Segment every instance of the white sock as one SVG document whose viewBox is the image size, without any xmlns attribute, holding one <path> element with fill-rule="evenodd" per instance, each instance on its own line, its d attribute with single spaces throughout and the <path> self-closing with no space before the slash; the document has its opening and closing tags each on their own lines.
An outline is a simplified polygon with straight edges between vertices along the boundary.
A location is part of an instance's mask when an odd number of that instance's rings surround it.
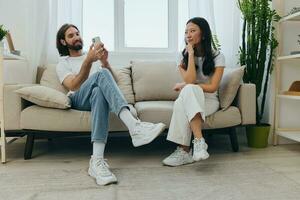
<svg viewBox="0 0 300 200">
<path fill-rule="evenodd" d="M 123 108 L 120 112 L 119 116 L 120 118 L 124 123 L 129 130 L 129 131 L 133 130 L 137 122 L 137 120 L 132 114 L 129 110 L 128 108 Z"/>
<path fill-rule="evenodd" d="M 104 156 L 105 143 L 103 142 L 99 142 L 95 141 L 97 142 L 93 142 L 93 157 L 99 158 L 103 158 Z"/>
</svg>

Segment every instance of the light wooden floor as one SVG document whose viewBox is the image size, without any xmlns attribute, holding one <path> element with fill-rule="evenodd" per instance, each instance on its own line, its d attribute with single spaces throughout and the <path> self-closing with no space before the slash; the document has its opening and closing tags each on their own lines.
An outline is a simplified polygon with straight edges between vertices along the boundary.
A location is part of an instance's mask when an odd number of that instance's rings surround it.
<svg viewBox="0 0 300 200">
<path fill-rule="evenodd" d="M 34 150 L 34 158 L 26 161 L 22 158 L 25 139 L 21 139 L 8 146 L 8 163 L 0 166 L 0 199 L 99 199 L 103 200 L 118 199 L 149 199 L 153 200 L 162 199 L 166 200 L 183 199 L 218 199 L 225 200 L 234 199 L 238 200 L 247 199 L 279 200 L 300 199 L 300 144 L 272 146 L 265 149 L 251 149 L 245 146 L 244 136 L 240 137 L 241 149 L 239 153 L 232 153 L 226 136 L 215 136 L 212 141 L 209 150 L 211 157 L 207 160 L 190 165 L 174 168 L 162 166 L 161 160 L 173 151 L 175 147 L 173 144 L 166 142 L 164 137 L 160 137 L 151 144 L 138 148 L 131 147 L 129 136 L 110 138 L 106 151 L 106 156 L 113 172 L 114 172 L 119 180 L 119 184 L 102 187 L 96 185 L 94 180 L 87 175 L 88 162 L 91 151 L 91 145 L 88 138 L 71 138 L 49 141 L 41 140 L 36 143 Z"/>
</svg>

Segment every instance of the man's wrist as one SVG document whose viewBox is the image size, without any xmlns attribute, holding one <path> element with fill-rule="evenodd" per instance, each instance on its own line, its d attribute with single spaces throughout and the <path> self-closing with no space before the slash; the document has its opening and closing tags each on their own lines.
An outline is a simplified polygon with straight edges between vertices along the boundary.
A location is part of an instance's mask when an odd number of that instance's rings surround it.
<svg viewBox="0 0 300 200">
<path fill-rule="evenodd" d="M 103 61 L 105 62 L 101 61 L 102 66 L 105 67 L 110 67 L 109 62 L 107 61 Z"/>
<path fill-rule="evenodd" d="M 91 57 L 86 57 L 85 62 L 88 64 L 92 64 L 93 63 L 93 59 L 89 58 Z"/>
</svg>

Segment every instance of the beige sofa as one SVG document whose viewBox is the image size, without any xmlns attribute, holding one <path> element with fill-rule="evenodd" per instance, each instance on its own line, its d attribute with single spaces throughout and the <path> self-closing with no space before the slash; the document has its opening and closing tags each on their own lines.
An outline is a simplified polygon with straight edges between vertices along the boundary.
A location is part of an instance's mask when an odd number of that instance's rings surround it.
<svg viewBox="0 0 300 200">
<path fill-rule="evenodd" d="M 155 122 L 162 122 L 169 126 L 172 113 L 173 103 L 179 93 L 171 90 L 175 83 L 181 81 L 180 77 L 177 71 L 175 62 L 163 61 L 147 62 L 137 61 L 131 63 L 129 67 L 118 68 L 114 68 L 114 74 L 120 88 L 128 102 L 133 105 L 139 118 L 144 121 Z M 66 110 L 42 107 L 33 104 L 23 99 L 13 91 L 29 85 L 4 85 L 4 106 L 5 132 L 7 136 L 12 136 L 27 135 L 24 154 L 25 159 L 31 158 L 34 141 L 36 138 L 57 136 L 90 134 L 90 112 L 81 111 L 70 109 Z M 234 96 L 234 100 L 228 108 L 221 109 L 212 115 L 207 117 L 204 125 L 204 129 L 223 129 L 227 131 L 230 136 L 233 150 L 238 152 L 238 142 L 235 127 L 242 126 L 255 123 L 255 86 L 252 84 L 238 84 L 238 91 Z M 38 68 L 37 75 L 37 83 L 45 86 L 54 88 L 65 93 L 66 91 L 59 83 L 55 71 L 55 65 L 50 65 L 46 67 Z M 119 119 L 113 114 L 110 115 L 110 132 L 123 132 L 128 130 Z M 221 85 L 223 89 L 231 90 L 232 86 L 228 85 L 232 78 L 230 75 L 224 75 Z M 227 96 L 223 94 L 221 104 L 228 100 Z"/>
</svg>

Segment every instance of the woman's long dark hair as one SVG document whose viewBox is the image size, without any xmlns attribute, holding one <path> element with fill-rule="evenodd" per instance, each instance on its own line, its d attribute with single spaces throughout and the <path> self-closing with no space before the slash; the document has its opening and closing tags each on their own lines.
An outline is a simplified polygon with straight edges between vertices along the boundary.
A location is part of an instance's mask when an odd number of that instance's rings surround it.
<svg viewBox="0 0 300 200">
<path fill-rule="evenodd" d="M 207 76 L 212 74 L 215 70 L 215 64 L 214 60 L 215 56 L 212 49 L 212 35 L 210 27 L 207 21 L 203 18 L 199 17 L 196 17 L 191 19 L 185 24 L 191 23 L 196 24 L 200 29 L 202 33 L 202 38 L 200 38 L 201 42 L 198 46 L 194 47 L 194 54 L 197 56 L 201 55 L 204 59 L 203 66 L 203 74 Z M 182 52 L 183 58 L 183 66 L 182 66 L 186 71 L 188 67 L 188 54 L 185 48 Z M 199 67 L 198 65 L 197 65 L 196 66 L 197 71 Z"/>
<path fill-rule="evenodd" d="M 59 52 L 60 56 L 69 56 L 69 50 L 67 46 L 62 45 L 61 40 L 65 40 L 65 32 L 71 27 L 72 27 L 78 30 L 78 29 L 75 25 L 71 24 L 63 24 L 65 25 L 61 25 L 63 26 L 58 30 L 56 38 L 56 46 Z"/>
</svg>

